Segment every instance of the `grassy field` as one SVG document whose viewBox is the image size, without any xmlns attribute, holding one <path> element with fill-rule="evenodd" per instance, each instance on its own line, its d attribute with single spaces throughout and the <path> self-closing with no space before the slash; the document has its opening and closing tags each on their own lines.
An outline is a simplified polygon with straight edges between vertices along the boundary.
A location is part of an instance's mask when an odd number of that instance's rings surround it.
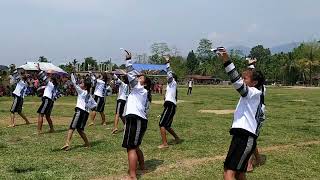
<svg viewBox="0 0 320 180">
<path fill-rule="evenodd" d="M 92 148 L 82 148 L 83 143 L 78 134 L 73 137 L 72 149 L 67 152 L 58 150 L 63 146 L 67 129 L 74 112 L 76 97 L 63 97 L 57 101 L 52 114 L 56 132 L 51 134 L 33 135 L 36 131 L 36 123 L 29 126 L 21 125 L 14 128 L 6 128 L 9 122 L 9 110 L 13 98 L 5 97 L 0 98 L 0 179 L 115 179 L 123 177 L 127 170 L 127 158 L 125 149 L 121 148 L 122 134 L 111 135 L 111 129 L 115 108 L 115 96 L 107 98 L 106 112 L 109 124 L 105 126 L 97 125 L 86 128 L 87 135 L 92 144 Z M 233 114 L 225 114 L 199 113 L 199 110 L 230 110 L 234 109 L 239 98 L 238 94 L 231 87 L 219 88 L 213 87 L 195 87 L 192 96 L 186 96 L 186 88 L 179 89 L 179 98 L 185 102 L 179 103 L 173 126 L 184 141 L 182 144 L 170 146 L 168 150 L 158 150 L 157 147 L 160 143 L 160 139 L 158 126 L 159 116 L 163 109 L 161 104 L 153 103 L 150 111 L 148 128 L 141 147 L 145 154 L 146 165 L 149 172 L 140 178 L 145 179 L 222 179 L 224 155 L 226 154 L 231 138 L 228 132 L 232 121 Z M 258 141 L 258 145 L 262 153 L 267 156 L 266 164 L 258 168 L 252 173 L 248 173 L 248 179 L 320 179 L 320 172 L 319 168 L 320 160 L 320 110 L 320 89 L 316 88 L 309 89 L 287 88 L 268 88 L 266 100 L 267 112 L 267 118 Z M 36 97 L 26 97 L 23 110 L 32 122 L 36 122 L 36 111 L 40 104 L 40 99 Z M 156 94 L 153 99 L 157 102 L 163 98 Z M 22 120 L 18 117 L 17 124 L 23 124 Z M 49 130 L 46 124 L 43 129 Z M 96 122 L 100 122 L 99 116 Z"/>
</svg>

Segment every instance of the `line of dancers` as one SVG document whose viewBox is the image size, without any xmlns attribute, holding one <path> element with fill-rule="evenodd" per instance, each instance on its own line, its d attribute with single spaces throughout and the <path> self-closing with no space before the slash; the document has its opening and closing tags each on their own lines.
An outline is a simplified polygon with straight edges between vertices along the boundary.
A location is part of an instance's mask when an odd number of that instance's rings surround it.
<svg viewBox="0 0 320 180">
<path fill-rule="evenodd" d="M 224 164 L 224 179 L 246 179 L 245 173 L 253 158 L 259 159 L 259 154 L 256 147 L 256 141 L 259 135 L 260 129 L 265 118 L 264 113 L 265 106 L 264 101 L 265 92 L 264 77 L 262 73 L 254 69 L 254 63 L 257 61 L 251 61 L 248 69 L 241 74 L 238 73 L 235 66 L 229 58 L 226 50 L 222 48 L 216 53 L 223 62 L 226 72 L 229 76 L 233 85 L 241 96 L 234 114 L 234 119 L 230 131 L 232 138 L 231 144 L 226 158 Z M 144 158 L 144 154 L 140 147 L 148 125 L 148 112 L 152 101 L 151 88 L 151 79 L 146 75 L 139 72 L 133 68 L 132 61 L 132 56 L 130 52 L 126 50 L 126 64 L 127 76 L 121 79 L 115 75 L 112 77 L 115 83 L 119 86 L 114 123 L 112 134 L 117 134 L 118 130 L 119 119 L 121 119 L 124 125 L 124 132 L 123 136 L 122 147 L 126 149 L 128 157 L 129 173 L 128 179 L 136 179 L 137 169 L 145 171 Z M 110 95 L 111 90 L 109 85 L 110 81 L 108 74 L 104 73 L 96 78 L 91 72 L 89 79 L 76 79 L 73 73 L 69 75 L 78 95 L 74 115 L 70 124 L 65 143 L 61 150 L 70 150 L 70 146 L 73 133 L 76 130 L 84 141 L 86 147 L 91 147 L 84 130 L 91 110 L 91 124 L 95 123 L 96 112 L 100 113 L 102 120 L 102 124 L 106 123 L 104 108 L 106 100 L 105 96 Z M 160 149 L 168 148 L 167 137 L 166 133 L 169 132 L 174 138 L 176 143 L 181 143 L 181 140 L 172 127 L 173 118 L 175 117 L 178 96 L 177 85 L 177 78 L 170 68 L 170 60 L 169 56 L 165 56 L 167 71 L 167 85 L 163 112 L 159 121 L 159 125 L 162 142 L 158 147 Z M 50 132 L 54 131 L 52 120 L 50 116 L 55 102 L 61 95 L 57 87 L 57 79 L 54 77 L 48 77 L 47 74 L 38 67 L 39 73 L 39 78 L 44 85 L 44 94 L 42 98 L 42 102 L 38 110 L 38 134 L 42 133 L 43 118 L 45 117 L 49 124 Z M 15 115 L 16 111 L 29 125 L 29 121 L 22 112 L 22 107 L 27 85 L 27 74 L 22 72 L 19 76 L 16 70 L 13 74 L 17 83 L 15 91 L 13 93 L 14 100 L 11 109 L 11 127 L 15 127 Z"/>
</svg>

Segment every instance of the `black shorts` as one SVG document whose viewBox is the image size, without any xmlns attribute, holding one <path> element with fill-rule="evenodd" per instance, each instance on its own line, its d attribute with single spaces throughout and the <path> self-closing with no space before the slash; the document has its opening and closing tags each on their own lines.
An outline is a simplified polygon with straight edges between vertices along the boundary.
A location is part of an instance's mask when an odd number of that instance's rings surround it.
<svg viewBox="0 0 320 180">
<path fill-rule="evenodd" d="M 125 129 L 123 140 L 122 147 L 129 149 L 134 149 L 140 146 L 144 135 L 147 129 L 147 127 L 148 121 L 136 115 L 130 114 L 126 116 L 126 121 L 124 129 Z"/>
<path fill-rule="evenodd" d="M 84 130 L 84 128 L 88 119 L 89 115 L 90 114 L 86 111 L 79 108 L 75 108 L 75 113 L 72 121 L 69 127 L 69 129 L 79 129 Z"/>
<path fill-rule="evenodd" d="M 14 113 L 16 112 L 20 113 L 22 112 L 22 108 L 24 99 L 21 97 L 14 94 L 13 93 L 14 100 L 10 110 L 10 112 Z"/>
<path fill-rule="evenodd" d="M 119 114 L 120 117 L 124 116 L 123 115 L 124 110 L 126 103 L 126 101 L 121 99 L 117 100 L 116 110 L 116 114 Z"/>
<path fill-rule="evenodd" d="M 44 115 L 50 116 L 53 108 L 54 102 L 54 101 L 47 97 L 42 97 L 42 103 L 37 111 L 37 113 Z"/>
<path fill-rule="evenodd" d="M 255 138 L 251 136 L 245 136 L 233 135 L 233 136 L 230 147 L 229 148 L 228 154 L 225 160 L 224 164 L 224 168 L 228 170 L 231 170 L 239 172 L 246 172 L 249 158 L 250 158 L 256 147 L 256 138 Z"/>
<path fill-rule="evenodd" d="M 171 127 L 174 115 L 175 115 L 176 109 L 176 105 L 173 103 L 169 101 L 165 101 L 164 105 L 164 109 L 159 122 L 159 126 L 161 127 L 165 127 L 167 129 Z"/>
<path fill-rule="evenodd" d="M 96 95 L 95 94 L 94 99 L 97 104 L 97 105 L 93 110 L 93 111 L 100 112 L 104 112 L 105 103 L 105 99 L 106 98 L 102 97 Z"/>
</svg>

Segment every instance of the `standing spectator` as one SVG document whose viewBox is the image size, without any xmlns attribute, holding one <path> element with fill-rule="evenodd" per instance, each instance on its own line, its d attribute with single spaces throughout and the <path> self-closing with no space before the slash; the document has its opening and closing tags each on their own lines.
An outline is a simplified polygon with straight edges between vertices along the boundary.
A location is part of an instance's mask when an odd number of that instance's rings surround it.
<svg viewBox="0 0 320 180">
<path fill-rule="evenodd" d="M 191 95 L 192 93 L 193 79 L 190 79 L 188 82 L 188 90 L 187 95 Z"/>
<path fill-rule="evenodd" d="M 159 92 L 162 96 L 163 89 L 163 86 L 162 81 L 159 85 Z"/>
</svg>

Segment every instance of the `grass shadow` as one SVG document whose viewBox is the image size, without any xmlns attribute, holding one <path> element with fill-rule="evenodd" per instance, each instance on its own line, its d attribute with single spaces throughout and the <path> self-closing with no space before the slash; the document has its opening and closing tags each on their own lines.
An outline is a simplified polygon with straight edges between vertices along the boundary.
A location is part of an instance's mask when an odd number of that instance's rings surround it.
<svg viewBox="0 0 320 180">
<path fill-rule="evenodd" d="M 87 149 L 89 149 L 98 145 L 104 142 L 105 141 L 99 140 L 95 141 L 90 142 L 91 147 L 89 148 Z M 78 149 L 82 148 L 86 148 L 85 147 L 84 145 L 77 145 L 72 147 L 71 145 L 69 151 Z M 50 151 L 55 152 L 63 151 L 59 148 L 55 148 Z"/>
<path fill-rule="evenodd" d="M 37 170 L 33 167 L 15 167 L 11 170 L 10 171 L 12 172 L 20 174 L 18 173 L 24 173 L 31 172 Z"/>
<path fill-rule="evenodd" d="M 165 160 L 153 159 L 149 159 L 151 160 L 146 160 L 145 163 L 146 172 L 145 173 L 137 171 L 139 172 L 137 172 L 138 180 L 139 178 L 140 180 L 143 175 L 144 174 L 150 173 L 156 170 L 158 166 L 162 165 L 164 161 Z"/>
<path fill-rule="evenodd" d="M 37 122 L 31 122 L 28 124 L 23 123 L 25 124 L 16 124 L 15 127 L 23 126 L 27 126 L 35 124 L 37 124 Z M 13 127 L 8 127 L 11 128 Z"/>
<path fill-rule="evenodd" d="M 179 142 L 177 142 L 174 140 L 170 140 L 168 143 L 168 145 L 176 145 L 181 144 L 186 141 L 184 139 L 180 139 Z"/>
<path fill-rule="evenodd" d="M 52 133 L 47 133 L 50 134 L 54 134 L 63 132 L 67 132 L 68 130 L 68 128 L 64 128 L 66 129 L 62 129 L 56 130 Z"/>
<path fill-rule="evenodd" d="M 260 162 L 256 163 L 255 165 L 254 163 L 254 168 L 262 166 L 266 164 L 267 160 L 267 156 L 263 154 L 260 154 Z"/>
</svg>

